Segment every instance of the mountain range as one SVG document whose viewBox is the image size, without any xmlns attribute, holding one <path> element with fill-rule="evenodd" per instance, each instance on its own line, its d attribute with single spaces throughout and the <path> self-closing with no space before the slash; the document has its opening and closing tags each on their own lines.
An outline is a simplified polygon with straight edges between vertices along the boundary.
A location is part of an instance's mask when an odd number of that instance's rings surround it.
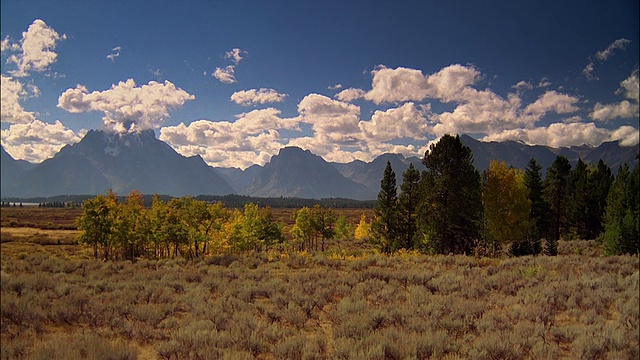
<svg viewBox="0 0 640 360">
<path fill-rule="evenodd" d="M 16 164 L 9 160 L 5 161 L 4 150 L 2 162 L 2 197 L 43 197 L 59 195 L 97 194 L 104 193 L 110 188 L 118 194 L 126 194 L 133 190 L 137 190 L 143 193 L 156 193 L 177 196 L 193 194 L 207 194 L 222 195 L 234 192 L 233 188 L 211 167 L 207 165 L 200 156 L 186 157 L 179 154 L 167 144 L 157 139 L 153 130 L 124 134 L 118 134 L 92 130 L 88 132 L 80 142 L 63 147 L 54 157 L 46 160 L 31 169 L 20 172 L 15 170 Z M 14 173 L 7 177 L 5 182 L 5 173 Z"/>
<path fill-rule="evenodd" d="M 380 181 L 388 161 L 395 172 L 398 185 L 402 182 L 402 174 L 412 163 L 420 171 L 426 169 L 418 157 L 406 157 L 400 154 L 383 154 L 369 162 L 357 160 L 349 163 L 331 163 L 307 150 L 294 147 L 284 147 L 263 166 L 254 165 L 243 170 L 236 168 L 212 168 L 199 156 L 186 157 L 179 154 L 167 144 L 157 139 L 152 130 L 135 133 L 117 134 L 91 130 L 79 143 L 65 146 L 53 157 L 37 165 L 13 159 L 5 150 L 1 150 L 1 197 L 49 197 L 59 195 L 89 195 L 105 193 L 109 188 L 121 196 L 135 190 L 148 194 L 157 193 L 170 196 L 239 194 L 260 197 L 345 198 L 361 200 L 375 199 L 380 188 Z M 559 154 L 565 156 L 574 164 L 581 158 L 588 163 L 595 163 L 601 159 L 615 171 L 625 162 L 634 165 L 638 147 L 620 147 L 617 142 L 608 142 L 596 147 L 586 145 L 566 148 L 554 148 L 543 146 L 531 146 L 517 141 L 493 142 L 481 142 L 467 135 L 461 135 L 461 141 L 473 151 L 475 167 L 484 172 L 493 158 L 503 161 L 516 168 L 524 169 L 531 158 L 535 158 L 544 169 L 548 168 Z"/>
</svg>

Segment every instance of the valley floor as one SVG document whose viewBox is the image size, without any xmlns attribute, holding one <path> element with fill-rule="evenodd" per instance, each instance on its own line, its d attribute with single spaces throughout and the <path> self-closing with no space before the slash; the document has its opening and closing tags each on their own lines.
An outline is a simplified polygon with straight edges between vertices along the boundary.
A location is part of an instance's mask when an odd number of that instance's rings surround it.
<svg viewBox="0 0 640 360">
<path fill-rule="evenodd" d="M 583 241 L 560 242 L 558 257 L 482 258 L 459 256 L 426 256 L 409 252 L 386 256 L 367 250 L 320 253 L 289 253 L 269 252 L 234 255 L 209 256 L 196 260 L 175 259 L 103 262 L 92 259 L 90 250 L 72 243 L 72 230 L 50 230 L 2 227 L 1 256 L 1 359 L 106 359 L 280 359 L 325 358 L 360 359 L 549 359 L 568 358 L 637 359 L 639 354 L 639 258 L 631 256 L 601 257 L 597 244 Z"/>
</svg>

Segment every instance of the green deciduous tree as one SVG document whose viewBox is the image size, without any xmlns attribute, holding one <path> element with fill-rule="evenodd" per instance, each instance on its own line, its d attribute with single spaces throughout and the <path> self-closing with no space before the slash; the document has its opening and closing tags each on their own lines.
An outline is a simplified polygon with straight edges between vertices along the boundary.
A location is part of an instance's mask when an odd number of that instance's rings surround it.
<svg viewBox="0 0 640 360">
<path fill-rule="evenodd" d="M 422 228 L 422 233 L 429 251 L 439 253 L 460 253 L 469 254 L 473 247 L 474 242 L 480 238 L 481 220 L 483 211 L 481 197 L 482 187 L 480 174 L 473 164 L 473 157 L 471 149 L 463 145 L 459 136 L 444 135 L 436 144 L 431 145 L 424 158 L 423 162 L 427 169 L 421 180 L 421 190 L 424 195 L 419 210 L 419 215 Z"/>
<path fill-rule="evenodd" d="M 312 225 L 314 231 L 315 249 L 317 252 L 318 248 L 318 236 L 321 240 L 321 250 L 325 251 L 325 240 L 334 238 L 335 234 L 335 229 L 334 227 L 336 219 L 334 212 L 331 208 L 326 208 L 318 204 L 317 204 L 311 209 Z"/>
<path fill-rule="evenodd" d="M 99 256 L 99 248 L 102 247 L 104 251 L 104 256 L 108 259 L 108 249 L 110 245 L 114 213 L 117 205 L 117 199 L 112 196 L 99 195 L 91 199 L 85 201 L 82 206 L 82 213 L 76 221 L 78 229 L 82 231 L 79 236 L 80 242 L 89 245 L 93 248 L 94 256 L 97 260 Z"/>
<path fill-rule="evenodd" d="M 340 214 L 336 219 L 335 228 L 335 236 L 336 240 L 344 240 L 349 239 L 354 237 L 354 232 L 355 230 L 353 225 L 349 224 L 344 214 Z"/>
<path fill-rule="evenodd" d="M 293 237 L 295 243 L 300 251 L 304 251 L 305 247 L 310 249 L 314 233 L 314 230 L 312 221 L 311 210 L 307 207 L 303 207 L 293 213 L 294 224 L 290 231 Z"/>
<path fill-rule="evenodd" d="M 285 239 L 282 230 L 282 226 L 275 219 L 272 210 L 268 206 L 260 210 L 259 219 L 259 226 L 258 237 L 261 243 L 267 248 L 268 248 L 276 244 L 282 243 Z"/>
<path fill-rule="evenodd" d="M 275 221 L 270 207 L 260 209 L 258 205 L 253 203 L 249 203 L 245 205 L 243 213 L 238 213 L 234 215 L 234 224 L 230 230 L 235 235 L 231 237 L 229 242 L 231 247 L 237 251 L 245 251 L 249 250 L 260 251 L 282 241 L 284 239 L 280 225 Z"/>
<path fill-rule="evenodd" d="M 262 240 L 260 237 L 261 224 L 260 223 L 260 214 L 258 205 L 253 203 L 245 204 L 241 224 L 241 236 L 235 247 L 238 251 L 255 250 L 262 247 Z"/>
<path fill-rule="evenodd" d="M 486 181 L 482 197 L 484 208 L 484 217 L 488 240 L 494 255 L 504 245 L 512 243 L 512 253 L 516 255 L 522 255 L 522 253 L 532 253 L 529 243 L 532 225 L 530 219 L 531 201 L 527 199 L 527 189 L 524 182 L 524 177 L 521 171 L 507 167 L 506 163 L 493 160 L 485 174 Z"/>
</svg>

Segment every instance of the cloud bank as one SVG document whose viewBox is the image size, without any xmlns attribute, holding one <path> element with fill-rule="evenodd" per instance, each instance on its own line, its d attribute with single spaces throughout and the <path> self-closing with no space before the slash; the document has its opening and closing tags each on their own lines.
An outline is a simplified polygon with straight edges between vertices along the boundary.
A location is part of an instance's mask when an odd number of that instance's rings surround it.
<svg viewBox="0 0 640 360">
<path fill-rule="evenodd" d="M 357 159 L 368 161 L 386 152 L 422 156 L 430 143 L 446 133 L 478 133 L 483 141 L 519 140 L 534 145 L 546 145 L 556 147 L 590 144 L 596 146 L 605 141 L 619 140 L 624 147 L 638 144 L 637 128 L 626 126 L 609 129 L 584 121 L 582 103 L 580 97 L 547 88 L 552 84 L 545 78 L 535 86 L 528 82 L 520 82 L 512 87 L 516 92 L 501 96 L 489 89 L 476 89 L 483 76 L 478 69 L 470 65 L 453 64 L 431 74 L 423 74 L 420 70 L 400 67 L 394 69 L 379 65 L 373 72 L 370 91 L 350 87 L 331 97 L 312 92 L 300 100 L 297 106 L 297 116 L 282 119 L 280 112 L 272 108 L 240 115 L 235 122 L 202 120 L 189 124 L 163 128 L 161 138 L 185 155 L 199 154 L 213 166 L 230 166 L 243 168 L 254 163 L 263 164 L 283 146 L 298 146 L 312 151 L 329 161 L 346 162 Z M 625 107 L 627 103 L 634 109 L 638 96 L 636 71 L 621 83 L 617 92 L 628 99 L 616 104 L 594 106 L 591 118 L 610 118 L 615 111 L 629 115 L 634 113 Z M 235 92 L 231 101 L 244 105 L 253 105 L 280 98 L 270 88 Z M 356 99 L 364 99 L 376 104 L 392 104 L 388 109 L 374 111 L 368 119 L 362 116 L 361 107 L 352 103 Z M 540 95 L 531 102 L 524 102 L 521 92 L 535 89 L 542 89 Z M 432 104 L 450 104 L 451 110 L 435 110 Z M 249 126 L 248 120 L 255 116 L 257 126 Z M 562 120 L 548 121 L 549 117 Z M 601 108 L 609 109 L 606 115 Z"/>
</svg>

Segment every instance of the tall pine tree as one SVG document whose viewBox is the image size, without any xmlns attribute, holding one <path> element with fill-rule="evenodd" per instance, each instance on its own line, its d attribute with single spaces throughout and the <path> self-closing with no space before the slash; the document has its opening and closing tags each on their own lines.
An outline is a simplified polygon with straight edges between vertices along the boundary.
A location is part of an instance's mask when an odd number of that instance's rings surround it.
<svg viewBox="0 0 640 360">
<path fill-rule="evenodd" d="M 551 224 L 550 233 L 547 238 L 545 252 L 549 255 L 557 255 L 557 241 L 561 238 L 566 236 L 568 229 L 568 219 L 567 215 L 568 211 L 568 194 L 569 178 L 571 171 L 571 165 L 568 159 L 563 156 L 557 156 L 553 163 L 547 170 L 547 176 L 545 182 L 545 198 L 550 207 L 551 215 Z"/>
<path fill-rule="evenodd" d="M 612 183 L 614 179 L 610 168 L 601 159 L 593 170 L 589 175 L 588 184 L 589 188 L 588 192 L 589 196 L 588 205 L 587 239 L 596 239 L 600 234 L 604 232 L 604 222 L 605 210 L 607 202 L 607 197 Z"/>
<path fill-rule="evenodd" d="M 473 156 L 470 148 L 463 145 L 459 136 L 454 137 L 447 134 L 442 137 L 438 143 L 431 145 L 424 158 L 423 163 L 427 169 L 421 181 L 421 190 L 424 195 L 419 208 L 419 216 L 421 224 L 421 232 L 425 241 L 425 245 L 429 251 L 443 254 L 454 253 L 470 253 L 476 240 L 480 238 L 482 211 L 481 194 L 482 190 L 481 175 L 473 164 Z"/>
<path fill-rule="evenodd" d="M 628 164 L 622 165 L 614 182 L 611 187 L 607 200 L 604 241 L 605 255 L 634 254 L 638 254 L 640 245 L 640 238 L 638 210 L 638 195 L 640 179 L 640 174 L 637 166 L 633 173 L 630 173 Z"/>
<path fill-rule="evenodd" d="M 530 236 L 531 250 L 532 255 L 541 253 L 541 240 L 548 232 L 549 222 L 548 220 L 549 208 L 544 198 L 544 187 L 541 174 L 542 166 L 539 165 L 536 160 L 531 158 L 525 170 L 524 177 L 525 185 L 527 189 L 527 198 L 531 203 L 530 219 L 535 223 Z"/>
<path fill-rule="evenodd" d="M 572 235 L 579 239 L 588 240 L 589 202 L 590 198 L 589 187 L 589 172 L 586 164 L 580 158 L 575 167 L 571 172 L 569 180 L 568 203 L 568 210 L 569 224 Z"/>
<path fill-rule="evenodd" d="M 396 246 L 395 244 L 398 240 L 399 218 L 397 189 L 395 172 L 394 172 L 390 163 L 388 161 L 381 182 L 381 189 L 378 195 L 376 207 L 374 209 L 375 218 L 372 224 L 372 239 L 378 246 L 381 251 L 385 253 L 391 253 Z"/>
<path fill-rule="evenodd" d="M 413 249 L 416 231 L 416 213 L 419 197 L 419 192 L 420 172 L 415 168 L 413 164 L 410 164 L 406 171 L 403 174 L 403 182 L 401 186 L 401 193 L 399 199 L 400 222 L 401 226 L 400 230 L 399 247 L 407 249 Z"/>
</svg>

